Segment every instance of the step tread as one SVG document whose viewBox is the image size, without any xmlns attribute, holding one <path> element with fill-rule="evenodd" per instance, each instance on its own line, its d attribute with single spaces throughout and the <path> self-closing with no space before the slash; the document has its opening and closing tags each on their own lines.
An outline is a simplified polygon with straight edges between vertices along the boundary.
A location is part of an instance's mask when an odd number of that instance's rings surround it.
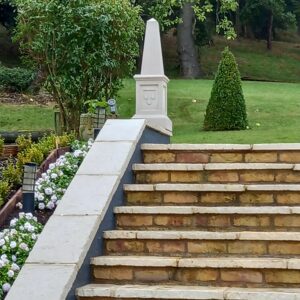
<svg viewBox="0 0 300 300">
<path fill-rule="evenodd" d="M 142 231 L 117 230 L 113 230 L 104 232 L 104 238 L 113 240 L 114 239 L 132 239 L 141 240 L 145 239 L 162 240 L 181 240 L 185 239 L 190 240 L 239 240 L 252 241 L 256 240 L 263 241 L 300 241 L 300 232 L 253 232 L 249 231 L 225 232 L 197 231 L 178 231 L 174 230 L 166 231 Z"/>
<path fill-rule="evenodd" d="M 167 191 L 184 191 L 207 192 L 234 192 L 257 191 L 293 191 L 300 192 L 300 184 L 177 184 L 175 183 L 171 184 L 124 184 L 124 190 L 128 192 L 131 191 Z"/>
<path fill-rule="evenodd" d="M 141 147 L 142 150 L 153 150 L 164 151 L 168 150 L 189 151 L 208 151 L 212 150 L 217 151 L 272 151 L 285 151 L 300 150 L 300 143 L 278 143 L 276 144 L 142 144 Z"/>
<path fill-rule="evenodd" d="M 292 258 L 258 258 L 236 257 L 224 257 L 212 258 L 208 257 L 192 258 L 186 258 L 150 256 L 99 256 L 91 259 L 91 264 L 95 266 L 121 266 L 144 267 L 168 267 L 191 268 L 229 268 L 234 269 L 238 268 L 251 269 L 279 269 L 300 270 L 300 259 Z"/>
<path fill-rule="evenodd" d="M 239 288 L 217 287 L 186 286 L 178 285 L 128 285 L 100 284 L 90 284 L 77 289 L 76 295 L 80 297 L 100 297 L 123 298 L 152 299 L 191 299 L 198 300 L 202 299 L 227 300 L 241 299 L 254 300 L 300 300 L 300 289 L 295 289 L 291 288 L 287 289 L 281 288 Z"/>
<path fill-rule="evenodd" d="M 213 163 L 201 164 L 179 163 L 174 163 L 162 164 L 133 164 L 133 170 L 137 172 L 138 171 L 187 171 L 220 170 L 299 170 L 299 164 L 274 163 Z"/>
<path fill-rule="evenodd" d="M 270 215 L 268 214 L 291 215 L 300 215 L 300 206 L 262 206 L 256 207 L 246 206 L 218 206 L 214 207 L 190 206 L 124 206 L 120 207 L 114 207 L 114 214 L 153 214 L 160 215 L 158 214 L 169 215 L 180 215 L 203 214 L 256 214 L 263 214 Z"/>
</svg>

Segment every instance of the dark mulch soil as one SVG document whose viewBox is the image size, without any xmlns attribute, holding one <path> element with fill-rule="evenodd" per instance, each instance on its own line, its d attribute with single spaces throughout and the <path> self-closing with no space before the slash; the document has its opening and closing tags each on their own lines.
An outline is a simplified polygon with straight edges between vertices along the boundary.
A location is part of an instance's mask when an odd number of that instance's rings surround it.
<svg viewBox="0 0 300 300">
<path fill-rule="evenodd" d="M 53 103 L 54 101 L 51 95 L 45 92 L 40 92 L 39 94 L 35 95 L 29 95 L 20 93 L 6 92 L 0 92 L 0 104 L 32 104 L 47 105 Z"/>
</svg>

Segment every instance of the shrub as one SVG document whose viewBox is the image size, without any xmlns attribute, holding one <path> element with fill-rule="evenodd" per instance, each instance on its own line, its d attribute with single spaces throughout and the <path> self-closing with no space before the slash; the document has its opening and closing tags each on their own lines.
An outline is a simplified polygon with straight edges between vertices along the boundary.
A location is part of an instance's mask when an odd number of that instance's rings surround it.
<svg viewBox="0 0 300 300">
<path fill-rule="evenodd" d="M 0 135 L 0 158 L 2 156 L 4 145 L 4 140 Z"/>
<path fill-rule="evenodd" d="M 16 139 L 16 143 L 18 147 L 19 152 L 21 152 L 31 147 L 32 143 L 33 143 L 31 137 L 31 135 L 25 136 L 26 135 L 21 135 Z"/>
<path fill-rule="evenodd" d="M 22 170 L 16 166 L 12 160 L 10 160 L 6 165 L 2 172 L 2 178 L 9 183 L 14 186 L 17 186 L 22 183 L 21 182 Z"/>
<path fill-rule="evenodd" d="M 204 123 L 204 129 L 214 131 L 221 130 L 242 130 L 246 129 L 248 124 L 247 119 L 246 107 L 242 89 L 242 85 L 239 70 L 233 54 L 232 54 L 227 47 L 222 54 L 222 58 L 218 70 L 212 90 L 210 99 L 207 108 Z"/>
<path fill-rule="evenodd" d="M 4 204 L 7 197 L 10 191 L 11 186 L 8 181 L 4 180 L 1 180 L 0 183 L 0 207 Z"/>
<path fill-rule="evenodd" d="M 0 66 L 0 89 L 7 91 L 14 92 L 19 92 L 26 91 L 34 80 L 35 74 L 32 70 L 21 68 L 9 68 L 2 66 Z"/>
</svg>

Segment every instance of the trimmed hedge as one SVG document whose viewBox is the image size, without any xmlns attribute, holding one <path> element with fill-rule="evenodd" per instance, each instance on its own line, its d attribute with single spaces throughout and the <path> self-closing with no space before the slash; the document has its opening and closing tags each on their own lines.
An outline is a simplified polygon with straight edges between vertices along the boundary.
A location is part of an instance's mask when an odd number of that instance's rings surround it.
<svg viewBox="0 0 300 300">
<path fill-rule="evenodd" d="M 212 131 L 241 130 L 247 129 L 248 124 L 245 101 L 243 94 L 241 78 L 236 61 L 234 56 L 227 47 L 222 53 L 222 57 L 212 90 L 210 99 L 207 108 L 204 123 L 204 130 Z"/>
<path fill-rule="evenodd" d="M 1 65 L 0 66 L 0 90 L 2 90 L 12 92 L 22 92 L 27 90 L 30 86 L 34 79 L 35 79 L 36 73 L 29 69 L 22 68 L 16 67 L 18 68 L 8 68 Z"/>
</svg>

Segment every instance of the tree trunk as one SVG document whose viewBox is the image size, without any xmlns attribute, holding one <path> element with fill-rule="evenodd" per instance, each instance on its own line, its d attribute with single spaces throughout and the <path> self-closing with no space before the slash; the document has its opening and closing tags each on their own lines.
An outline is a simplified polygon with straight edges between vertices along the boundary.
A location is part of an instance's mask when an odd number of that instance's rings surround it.
<svg viewBox="0 0 300 300">
<path fill-rule="evenodd" d="M 273 20 L 274 18 L 273 13 L 271 10 L 270 13 L 268 23 L 267 41 L 267 48 L 268 50 L 272 50 L 272 43 L 273 27 Z"/>
<path fill-rule="evenodd" d="M 199 63 L 198 52 L 195 43 L 193 35 L 193 31 L 195 22 L 195 15 L 192 6 L 194 5 L 191 3 L 185 3 L 182 8 L 181 13 L 182 23 L 179 24 L 177 30 L 178 51 L 180 59 L 181 71 L 184 78 L 196 78 L 200 77 L 202 73 L 200 69 Z"/>
</svg>

